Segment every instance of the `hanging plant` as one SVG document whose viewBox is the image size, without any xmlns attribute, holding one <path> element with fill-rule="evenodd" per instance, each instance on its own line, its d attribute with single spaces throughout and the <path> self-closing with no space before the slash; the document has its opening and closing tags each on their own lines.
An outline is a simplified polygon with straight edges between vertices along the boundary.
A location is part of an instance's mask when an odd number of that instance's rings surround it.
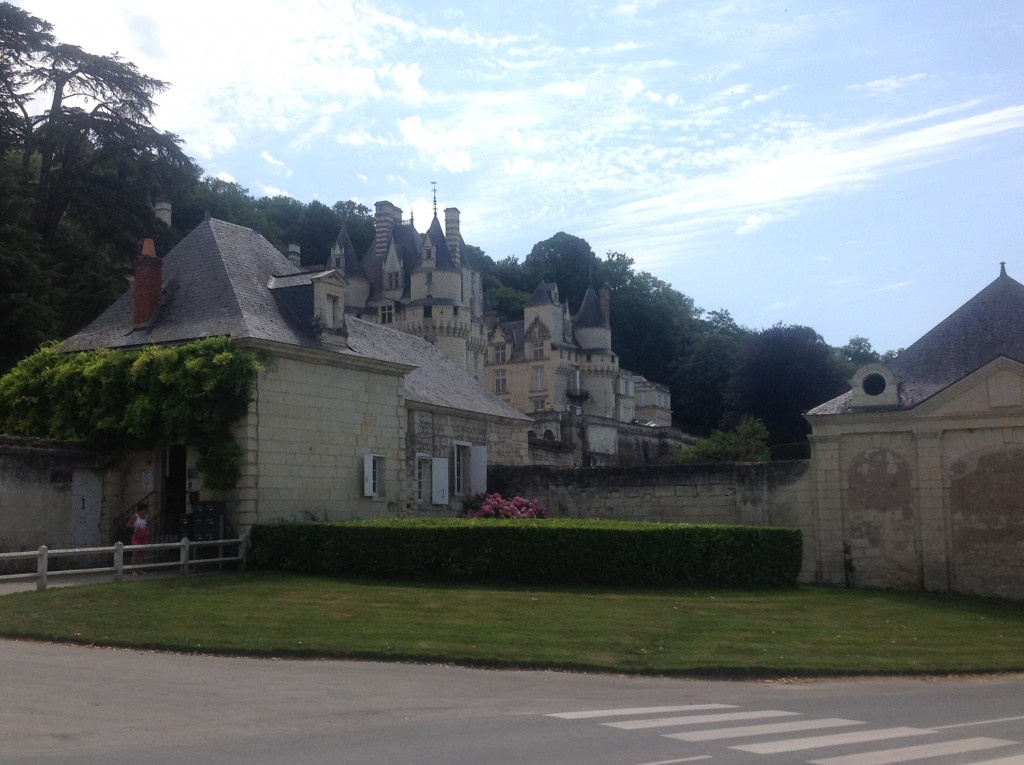
<svg viewBox="0 0 1024 765">
<path fill-rule="evenodd" d="M 246 413 L 263 360 L 257 353 L 236 348 L 229 338 L 216 337 L 176 346 L 149 346 L 137 351 L 102 350 L 62 353 L 59 343 L 46 344 L 0 379 L 0 432 L 13 435 L 45 437 L 91 443 L 108 448 L 129 447 L 152 447 L 168 443 L 183 443 L 199 450 L 198 468 L 204 475 L 207 487 L 216 489 L 233 488 L 239 475 L 242 452 L 231 434 L 232 425 Z"/>
</svg>

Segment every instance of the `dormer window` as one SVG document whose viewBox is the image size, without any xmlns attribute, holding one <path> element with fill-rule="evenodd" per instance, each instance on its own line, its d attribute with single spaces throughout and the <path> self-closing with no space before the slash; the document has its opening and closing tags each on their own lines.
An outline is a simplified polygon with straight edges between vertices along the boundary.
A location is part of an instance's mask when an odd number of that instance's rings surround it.
<svg viewBox="0 0 1024 765">
<path fill-rule="evenodd" d="M 385 304 L 380 306 L 379 310 L 380 320 L 380 324 L 388 324 L 393 322 L 394 318 L 394 306 L 391 304 Z"/>
<path fill-rule="evenodd" d="M 899 396 L 898 391 L 899 381 L 888 368 L 881 364 L 872 363 L 859 368 L 850 382 L 852 389 L 852 395 L 851 406 L 858 407 L 892 406 L 899 404 Z"/>
<path fill-rule="evenodd" d="M 385 289 L 391 291 L 400 289 L 401 285 L 400 274 L 397 272 L 386 272 L 386 285 Z"/>
</svg>

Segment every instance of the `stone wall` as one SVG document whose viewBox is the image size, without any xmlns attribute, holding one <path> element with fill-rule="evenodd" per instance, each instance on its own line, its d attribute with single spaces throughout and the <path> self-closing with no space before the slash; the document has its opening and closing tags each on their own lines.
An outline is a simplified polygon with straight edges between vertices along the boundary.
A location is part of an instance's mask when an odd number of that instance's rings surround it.
<svg viewBox="0 0 1024 765">
<path fill-rule="evenodd" d="M 406 421 L 401 376 L 367 369 L 339 358 L 333 365 L 321 355 L 307 358 L 300 354 L 276 357 L 259 375 L 257 396 L 235 432 L 248 457 L 236 490 L 228 494 L 229 505 L 237 508 L 235 520 L 241 532 L 254 523 L 281 520 L 372 518 L 397 513 L 405 500 L 404 459 Z M 383 456 L 380 497 L 364 496 L 364 457 L 371 454 Z"/>
<path fill-rule="evenodd" d="M 99 545 L 102 535 L 102 480 L 106 455 L 75 444 L 48 440 L 0 436 L 0 552 L 14 552 L 34 549 L 44 544 L 52 548 L 90 546 Z"/>
<path fill-rule="evenodd" d="M 817 552 L 816 522 L 809 465 L 806 461 L 750 464 L 744 463 L 570 469 L 536 466 L 525 468 L 492 466 L 489 472 L 489 488 L 507 496 L 521 495 L 540 501 L 557 517 L 618 519 L 642 521 L 782 526 L 801 529 L 804 539 L 802 581 L 814 581 Z"/>
</svg>

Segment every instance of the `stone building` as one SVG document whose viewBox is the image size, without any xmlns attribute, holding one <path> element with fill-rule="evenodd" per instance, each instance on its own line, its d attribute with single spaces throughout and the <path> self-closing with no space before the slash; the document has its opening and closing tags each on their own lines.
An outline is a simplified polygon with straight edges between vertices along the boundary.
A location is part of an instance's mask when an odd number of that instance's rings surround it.
<svg viewBox="0 0 1024 765">
<path fill-rule="evenodd" d="M 375 238 L 367 253 L 357 253 L 344 229 L 340 233 L 326 264 L 340 272 L 347 282 L 345 308 L 350 314 L 425 339 L 515 409 L 534 417 L 532 461 L 562 464 L 597 464 L 626 456 L 648 459 L 693 441 L 670 429 L 671 403 L 666 386 L 657 386 L 619 367 L 618 356 L 612 350 L 608 291 L 589 289 L 576 316 L 570 316 L 568 306 L 560 301 L 556 283 L 540 283 L 525 306 L 523 320 L 498 324 L 493 313 L 485 313 L 480 274 L 461 236 L 459 209 L 445 208 L 443 227 L 436 212 L 425 234 L 418 233 L 412 220 L 404 221 L 401 209 L 386 200 L 375 204 Z M 645 386 L 643 413 L 637 413 L 635 385 Z"/>
<path fill-rule="evenodd" d="M 487 315 L 488 334 L 487 383 L 498 397 L 534 417 L 533 461 L 538 463 L 584 466 L 620 461 L 646 463 L 693 441 L 671 427 L 671 403 L 666 386 L 659 386 L 662 397 L 647 396 L 652 385 L 641 376 L 620 368 L 618 356 L 612 349 L 608 291 L 589 288 L 575 317 L 570 316 L 568 305 L 560 301 L 557 284 L 542 281 L 526 303 L 523 320 L 498 323 L 492 313 Z M 637 384 L 644 393 L 643 420 L 637 412 Z"/>
<path fill-rule="evenodd" d="M 379 321 L 367 321 L 346 310 L 349 298 L 371 292 L 357 274 L 346 276 L 345 262 L 312 271 L 297 267 L 254 230 L 210 218 L 198 226 L 162 259 L 156 257 L 149 240 L 136 264 L 134 285 L 93 323 L 64 342 L 65 350 L 132 349 L 151 344 L 176 344 L 213 336 L 229 336 L 238 346 L 262 352 L 270 360 L 258 375 L 256 395 L 234 433 L 244 453 L 241 478 L 233 492 L 209 492 L 195 470 L 196 453 L 180 443 L 129 453 L 106 478 L 104 506 L 110 519 L 147 495 L 167 524 L 189 514 L 198 503 L 223 502 L 231 524 L 238 528 L 276 519 L 368 518 L 417 512 L 453 515 L 463 497 L 486 489 L 487 463 L 525 464 L 529 419 L 500 400 L 432 343 Z M 449 295 L 462 293 L 442 276 L 445 297 L 416 302 L 402 317 L 407 323 L 436 305 L 438 324 L 458 335 L 452 322 L 463 302 Z M 379 254 L 386 275 L 394 265 L 402 285 L 431 272 L 397 260 L 395 247 L 383 246 Z M 375 303 L 379 320 L 383 307 L 396 305 L 398 292 L 385 290 L 358 308 Z"/>
<path fill-rule="evenodd" d="M 851 391 L 813 409 L 806 415 L 812 426 L 812 467 L 818 517 L 816 580 L 854 585 L 939 590 L 1024 598 L 1024 286 L 1008 276 L 1003 265 L 999 277 L 888 364 L 870 364 L 855 372 Z"/>
<path fill-rule="evenodd" d="M 454 207 L 444 210 L 445 222 L 443 228 L 436 212 L 425 234 L 418 234 L 413 221 L 402 221 L 402 210 L 387 200 L 375 204 L 375 239 L 367 253 L 357 254 L 346 232 L 341 231 L 330 255 L 330 266 L 340 271 L 347 281 L 346 310 L 353 315 L 426 339 L 445 355 L 477 379 L 482 379 L 485 360 L 486 336 L 482 315 L 483 298 L 479 271 L 475 268 L 460 231 L 460 211 Z"/>
</svg>

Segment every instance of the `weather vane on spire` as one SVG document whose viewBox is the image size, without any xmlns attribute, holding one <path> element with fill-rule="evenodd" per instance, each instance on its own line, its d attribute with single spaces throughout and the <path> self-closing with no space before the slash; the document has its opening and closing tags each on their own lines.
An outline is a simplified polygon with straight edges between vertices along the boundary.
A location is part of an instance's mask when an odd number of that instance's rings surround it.
<svg viewBox="0 0 1024 765">
<path fill-rule="evenodd" d="M 437 215 L 437 181 L 430 181 L 433 188 L 433 211 L 435 218 Z"/>
</svg>

